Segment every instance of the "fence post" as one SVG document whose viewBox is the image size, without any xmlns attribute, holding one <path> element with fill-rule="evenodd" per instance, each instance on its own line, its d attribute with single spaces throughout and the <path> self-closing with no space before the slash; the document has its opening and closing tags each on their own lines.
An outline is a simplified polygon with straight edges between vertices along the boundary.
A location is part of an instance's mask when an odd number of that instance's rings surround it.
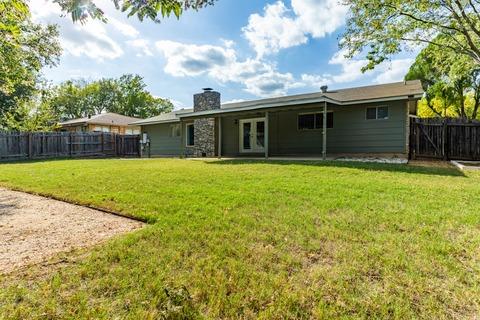
<svg viewBox="0 0 480 320">
<path fill-rule="evenodd" d="M 113 140 L 114 148 L 114 156 L 118 156 L 117 140 L 117 136 L 114 132 L 112 135 L 113 135 L 113 139 L 111 140 Z"/>
<path fill-rule="evenodd" d="M 105 155 L 104 148 L 104 134 L 102 131 L 101 136 L 101 151 L 102 155 Z"/>
<path fill-rule="evenodd" d="M 29 132 L 27 137 L 28 141 L 28 158 L 31 159 L 32 159 L 33 155 L 33 136 L 31 132 Z"/>
<path fill-rule="evenodd" d="M 72 151 L 73 145 L 73 138 L 72 140 L 73 133 L 71 132 L 69 132 L 69 157 L 72 157 L 73 149 Z"/>
<path fill-rule="evenodd" d="M 414 155 L 414 159 L 417 159 L 417 156 L 419 152 L 419 144 L 420 140 L 419 139 L 419 125 L 418 121 L 415 121 L 414 127 L 415 137 L 415 144 Z"/>
<path fill-rule="evenodd" d="M 447 124 L 447 120 L 445 119 L 443 120 L 442 135 L 442 146 L 443 160 L 448 160 L 448 154 L 447 141 L 450 139 L 447 139 L 447 128 L 448 130 Z"/>
<path fill-rule="evenodd" d="M 138 155 L 141 159 L 142 157 L 142 149 L 141 140 L 140 136 L 137 136 L 136 141 L 136 145 L 138 149 Z"/>
</svg>

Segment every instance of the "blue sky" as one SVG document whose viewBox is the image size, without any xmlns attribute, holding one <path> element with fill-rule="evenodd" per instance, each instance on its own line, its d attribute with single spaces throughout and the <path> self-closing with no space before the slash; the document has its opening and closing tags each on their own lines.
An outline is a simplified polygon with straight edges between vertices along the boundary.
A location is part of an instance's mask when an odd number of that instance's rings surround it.
<svg viewBox="0 0 480 320">
<path fill-rule="evenodd" d="M 245 100 L 289 94 L 318 91 L 321 85 L 337 88 L 400 81 L 412 62 L 412 52 L 395 57 L 372 72 L 361 74 L 360 69 L 366 62 L 359 57 L 348 61 L 338 47 L 338 40 L 344 30 L 348 9 L 339 4 L 337 0 L 287 0 L 259 1 L 218 0 L 216 5 L 197 12 L 191 11 L 185 13 L 180 19 L 170 18 L 159 24 L 148 21 L 141 22 L 135 17 L 127 18 L 125 14 L 115 10 L 111 0 L 99 0 L 95 1 L 105 12 L 109 20 L 107 24 L 97 21 L 89 21 L 85 25 L 75 24 L 67 17 L 62 17 L 58 6 L 50 0 L 29 0 L 33 18 L 36 22 L 59 24 L 61 41 L 64 50 L 58 67 L 45 70 L 45 77 L 55 83 L 74 78 L 92 80 L 104 77 L 117 77 L 127 73 L 139 74 L 144 78 L 148 88 L 154 95 L 171 99 L 178 108 L 191 106 L 193 94 L 199 92 L 204 87 L 211 87 L 222 93 L 222 102 Z"/>
</svg>

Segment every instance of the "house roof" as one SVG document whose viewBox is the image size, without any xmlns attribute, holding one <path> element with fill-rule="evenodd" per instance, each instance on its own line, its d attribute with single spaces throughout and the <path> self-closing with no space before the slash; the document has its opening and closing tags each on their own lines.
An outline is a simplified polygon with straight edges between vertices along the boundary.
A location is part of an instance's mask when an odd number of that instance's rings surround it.
<svg viewBox="0 0 480 320">
<path fill-rule="evenodd" d="M 189 108 L 191 109 L 184 109 L 178 110 L 168 113 L 161 114 L 157 116 L 146 119 L 141 120 L 130 123 L 132 125 L 144 125 L 162 123 L 170 123 L 177 122 L 181 121 L 179 116 L 186 113 L 191 113 L 193 112 L 193 108 Z"/>
<path fill-rule="evenodd" d="M 193 112 L 193 109 L 185 109 L 183 112 L 175 114 L 174 120 L 156 120 L 152 118 L 136 122 L 135 124 L 149 124 L 178 121 L 182 118 L 206 116 L 245 111 L 306 104 L 313 103 L 326 102 L 339 105 L 349 105 L 362 103 L 379 102 L 408 99 L 420 99 L 424 93 L 421 81 L 415 80 L 409 81 L 369 86 L 334 90 L 330 90 L 325 93 L 320 92 L 279 97 L 241 102 L 236 103 L 222 104 L 220 109 Z M 173 115 L 165 116 L 173 118 Z"/>
<path fill-rule="evenodd" d="M 94 115 L 90 117 L 79 118 L 66 121 L 59 123 L 62 126 L 71 126 L 85 124 L 113 125 L 126 126 L 133 122 L 140 120 L 139 118 L 130 117 L 122 115 L 115 113 L 101 113 L 103 114 Z"/>
</svg>

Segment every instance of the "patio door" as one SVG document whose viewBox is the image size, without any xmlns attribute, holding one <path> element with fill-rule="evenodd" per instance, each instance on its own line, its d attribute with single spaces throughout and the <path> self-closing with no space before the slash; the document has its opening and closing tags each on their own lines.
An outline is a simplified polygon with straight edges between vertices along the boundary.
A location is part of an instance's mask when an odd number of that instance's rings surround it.
<svg viewBox="0 0 480 320">
<path fill-rule="evenodd" d="M 239 138 L 240 136 L 239 148 L 241 153 L 261 153 L 265 152 L 265 118 L 257 118 L 253 119 L 245 119 L 239 121 Z"/>
</svg>

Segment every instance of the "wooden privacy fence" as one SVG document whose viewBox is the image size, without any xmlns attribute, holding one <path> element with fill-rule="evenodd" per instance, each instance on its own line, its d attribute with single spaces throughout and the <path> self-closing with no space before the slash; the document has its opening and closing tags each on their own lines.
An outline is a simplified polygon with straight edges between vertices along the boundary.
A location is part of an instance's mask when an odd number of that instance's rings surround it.
<svg viewBox="0 0 480 320">
<path fill-rule="evenodd" d="M 122 135 L 111 133 L 97 133 L 41 132 L 35 133 L 13 132 L 4 133 L 0 132 L 0 161 L 51 158 L 76 157 L 109 157 L 140 156 L 140 135 Z"/>
<path fill-rule="evenodd" d="M 480 122 L 461 122 L 460 120 L 448 119 L 431 119 L 411 118 L 410 133 L 410 154 L 412 159 L 423 158 L 433 158 L 447 160 L 468 160 L 475 161 L 480 160 Z"/>
</svg>

